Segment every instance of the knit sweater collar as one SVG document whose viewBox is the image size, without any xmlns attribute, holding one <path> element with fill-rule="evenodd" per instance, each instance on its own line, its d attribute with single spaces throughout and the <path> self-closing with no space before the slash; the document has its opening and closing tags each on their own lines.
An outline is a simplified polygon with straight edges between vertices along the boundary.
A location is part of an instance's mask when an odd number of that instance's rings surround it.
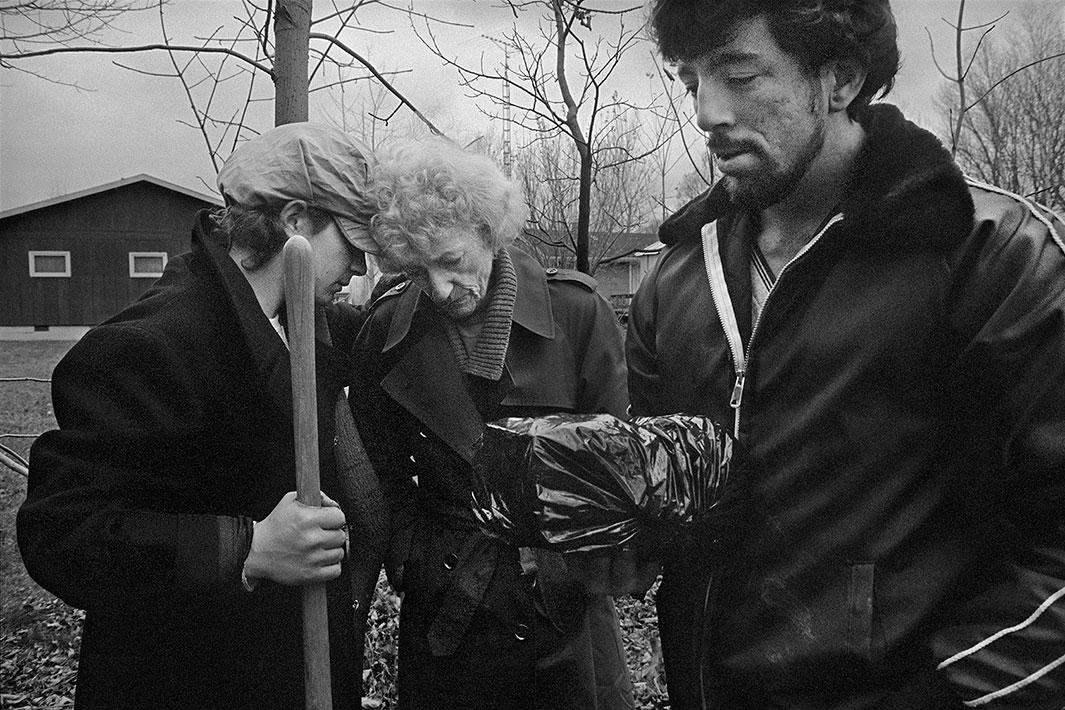
<svg viewBox="0 0 1065 710">
<path fill-rule="evenodd" d="M 551 339 L 555 337 L 554 317 L 544 268 L 530 256 L 512 245 L 506 248 L 515 271 L 517 286 L 512 318 L 513 324 L 540 337 Z M 387 352 L 404 340 L 409 334 L 414 314 L 420 310 L 433 308 L 431 301 L 418 288 L 398 288 L 398 302 L 382 352 Z"/>
<path fill-rule="evenodd" d="M 517 289 L 517 281 L 514 268 L 506 249 L 500 249 L 494 260 L 487 296 L 484 319 L 472 350 L 468 352 L 457 325 L 445 316 L 441 318 L 444 329 L 460 367 L 464 373 L 494 381 L 499 380 L 502 376 L 509 339 Z"/>
</svg>

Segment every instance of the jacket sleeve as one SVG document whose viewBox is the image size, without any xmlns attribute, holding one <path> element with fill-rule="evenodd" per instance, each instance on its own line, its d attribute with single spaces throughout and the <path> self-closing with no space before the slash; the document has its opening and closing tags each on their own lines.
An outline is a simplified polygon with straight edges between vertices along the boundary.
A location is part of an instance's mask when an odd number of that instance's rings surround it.
<svg viewBox="0 0 1065 710">
<path fill-rule="evenodd" d="M 952 624 L 935 635 L 932 648 L 939 668 L 967 707 L 1060 710 L 1065 699 L 1065 243 L 1065 226 L 1058 218 L 1014 199 L 996 195 L 997 214 L 978 207 L 976 229 L 956 264 L 947 306 L 952 327 L 963 344 L 952 387 L 957 394 L 956 409 L 967 490 L 986 504 L 983 523 L 993 530 L 993 541 L 1010 551 L 993 587 L 953 609 Z"/>
<path fill-rule="evenodd" d="M 581 413 L 608 413 L 625 419 L 628 406 L 624 352 L 622 332 L 613 311 L 605 299 L 594 293 L 590 299 L 592 303 L 583 351 L 578 358 L 579 365 L 578 378 L 579 383 L 578 408 Z"/>
<path fill-rule="evenodd" d="M 380 385 L 382 374 L 380 346 L 374 336 L 382 322 L 371 315 L 356 341 L 354 357 L 356 384 L 350 390 L 349 401 L 369 459 L 378 477 L 391 518 L 391 537 L 385 560 L 385 567 L 390 582 L 397 591 L 403 591 L 403 572 L 410 551 L 416 525 L 420 517 L 418 487 L 415 480 L 416 470 L 409 457 L 397 443 L 398 432 L 395 425 L 399 418 L 398 407 Z"/>
<path fill-rule="evenodd" d="M 327 307 L 326 312 L 333 346 L 338 350 L 344 353 L 352 353 L 354 339 L 367 318 L 368 312 L 367 306 L 362 304 L 354 305 L 345 301 L 339 301 Z"/>
<path fill-rule="evenodd" d="M 251 521 L 245 518 L 167 512 L 176 503 L 170 499 L 185 456 L 184 435 L 198 418 L 198 402 L 190 392 L 187 365 L 170 349 L 132 323 L 99 327 L 85 336 L 58 365 L 53 374 L 53 406 L 59 429 L 44 433 L 32 446 L 27 496 L 17 515 L 17 539 L 27 570 L 39 584 L 75 607 L 88 609 L 135 605 L 181 605 L 225 595 L 243 595 L 239 576 L 251 539 Z"/>
<path fill-rule="evenodd" d="M 646 275 L 631 302 L 625 342 L 625 352 L 627 365 L 628 391 L 632 416 L 643 416 L 663 414 L 661 410 L 660 376 L 658 371 L 655 328 L 656 288 L 659 272 L 660 259 L 653 269 Z"/>
</svg>

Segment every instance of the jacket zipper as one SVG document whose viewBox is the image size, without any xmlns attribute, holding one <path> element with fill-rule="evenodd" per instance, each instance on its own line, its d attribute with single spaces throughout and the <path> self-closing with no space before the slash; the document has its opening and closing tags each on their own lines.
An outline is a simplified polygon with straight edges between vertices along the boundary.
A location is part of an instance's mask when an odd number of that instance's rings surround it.
<svg viewBox="0 0 1065 710">
<path fill-rule="evenodd" d="M 750 353 L 763 316 L 784 273 L 810 250 L 832 226 L 843 219 L 843 215 L 837 213 L 784 266 L 767 294 L 761 310 L 756 318 L 745 351 L 731 299 L 729 295 L 718 244 L 716 221 L 704 225 L 701 232 L 705 267 L 715 309 L 724 330 L 734 363 L 735 377 L 729 403 L 734 412 L 734 438 L 739 439 L 741 409 Z M 703 654 L 706 645 L 700 640 L 697 657 L 701 707 L 706 706 Z M 708 621 L 713 574 L 708 580 L 704 595 L 702 615 L 703 619 L 702 632 L 705 639 L 705 627 Z"/>
<path fill-rule="evenodd" d="M 734 412 L 734 437 L 738 439 L 742 402 L 746 379 L 747 365 L 752 345 L 763 315 L 783 274 L 812 248 L 832 226 L 843 219 L 842 214 L 836 214 L 824 226 L 781 270 L 774 285 L 770 290 L 755 322 L 746 349 L 743 345 L 735 313 L 725 279 L 717 237 L 716 221 L 703 226 L 702 235 L 704 262 L 716 312 L 724 330 L 734 363 L 735 377 L 729 403 Z"/>
</svg>

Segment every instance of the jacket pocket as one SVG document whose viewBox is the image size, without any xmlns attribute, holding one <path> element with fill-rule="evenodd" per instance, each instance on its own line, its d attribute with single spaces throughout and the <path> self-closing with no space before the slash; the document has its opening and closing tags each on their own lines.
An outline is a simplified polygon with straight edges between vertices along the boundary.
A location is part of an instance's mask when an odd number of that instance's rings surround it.
<svg viewBox="0 0 1065 710">
<path fill-rule="evenodd" d="M 880 614 L 876 598 L 876 566 L 871 562 L 841 561 L 811 568 L 800 577 L 765 576 L 757 580 L 757 597 L 748 595 L 717 621 L 723 663 L 734 668 L 754 684 L 792 693 L 839 691 L 862 683 L 880 672 L 879 665 L 884 659 L 884 645 L 881 639 Z"/>
<path fill-rule="evenodd" d="M 471 620 L 480 607 L 488 587 L 495 573 L 498 548 L 496 541 L 476 531 L 449 531 L 444 536 L 444 544 L 431 543 L 432 554 L 425 558 L 427 565 L 420 580 L 426 593 L 422 601 L 426 609 L 423 620 L 430 649 L 435 656 L 445 656 L 455 652 L 465 635 Z"/>
</svg>

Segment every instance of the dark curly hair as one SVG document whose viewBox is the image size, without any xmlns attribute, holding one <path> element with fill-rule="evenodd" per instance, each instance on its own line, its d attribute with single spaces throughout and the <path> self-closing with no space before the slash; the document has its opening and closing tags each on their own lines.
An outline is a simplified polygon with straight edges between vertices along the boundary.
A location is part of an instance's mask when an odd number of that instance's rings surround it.
<svg viewBox="0 0 1065 710">
<path fill-rule="evenodd" d="M 728 42 L 737 23 L 764 14 L 772 36 L 782 49 L 799 60 L 807 71 L 812 71 L 833 60 L 852 60 L 868 72 L 863 87 L 847 109 L 853 118 L 878 94 L 884 97 L 892 88 L 899 64 L 896 24 L 888 0 L 653 0 L 650 11 L 650 29 L 660 52 L 667 61 L 690 61 Z"/>
<path fill-rule="evenodd" d="M 250 272 L 260 268 L 281 251 L 288 238 L 280 215 L 281 205 L 260 209 L 245 208 L 238 205 L 231 205 L 215 212 L 212 216 L 215 227 L 213 236 L 225 249 L 230 250 L 235 246 L 247 249 L 251 254 L 242 260 L 241 265 Z M 315 234 L 327 226 L 332 218 L 331 213 L 309 205 L 307 211 Z"/>
</svg>

